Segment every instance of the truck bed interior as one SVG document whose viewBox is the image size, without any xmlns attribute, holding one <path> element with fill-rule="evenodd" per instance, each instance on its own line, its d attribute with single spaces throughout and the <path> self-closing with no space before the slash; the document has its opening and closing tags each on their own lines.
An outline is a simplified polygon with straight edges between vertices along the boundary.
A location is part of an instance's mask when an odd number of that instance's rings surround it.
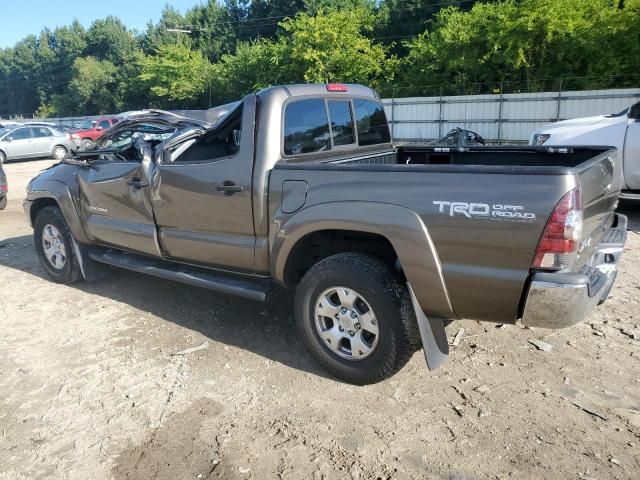
<svg viewBox="0 0 640 480">
<path fill-rule="evenodd" d="M 486 166 L 501 167 L 556 167 L 573 168 L 604 153 L 613 148 L 604 146 L 600 147 L 587 146 L 583 147 L 556 147 L 550 148 L 530 146 L 485 146 L 458 148 L 454 147 L 420 146 L 401 146 L 396 147 L 393 153 L 387 151 L 380 153 L 375 153 L 365 156 L 349 157 L 327 162 L 305 162 L 309 164 L 326 163 L 324 164 L 360 167 L 367 164 L 373 167 L 387 166 L 421 166 L 428 165 L 445 167 L 456 166 L 479 167 Z M 288 169 L 293 165 L 287 164 Z"/>
<path fill-rule="evenodd" d="M 412 165 L 458 165 L 531 166 L 552 166 L 575 167 L 607 151 L 608 147 L 556 147 L 552 148 L 536 147 L 472 147 L 461 149 L 454 148 L 401 146 L 397 148 L 395 164 Z"/>
</svg>

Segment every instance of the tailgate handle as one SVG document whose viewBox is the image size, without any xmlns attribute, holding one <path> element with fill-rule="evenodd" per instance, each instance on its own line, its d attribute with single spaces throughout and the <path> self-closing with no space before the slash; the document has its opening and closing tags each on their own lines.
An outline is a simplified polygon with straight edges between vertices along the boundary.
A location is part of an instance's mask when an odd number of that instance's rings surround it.
<svg viewBox="0 0 640 480">
<path fill-rule="evenodd" d="M 240 185 L 236 185 L 233 181 L 224 181 L 222 185 L 216 186 L 216 190 L 223 193 L 228 196 L 243 191 L 244 187 Z"/>
</svg>

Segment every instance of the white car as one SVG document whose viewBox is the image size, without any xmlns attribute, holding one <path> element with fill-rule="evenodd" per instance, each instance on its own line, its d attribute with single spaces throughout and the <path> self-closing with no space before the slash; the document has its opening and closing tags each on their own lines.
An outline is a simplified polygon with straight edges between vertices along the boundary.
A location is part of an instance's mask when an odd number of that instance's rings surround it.
<svg viewBox="0 0 640 480">
<path fill-rule="evenodd" d="M 27 124 L 12 128 L 0 128 L 0 164 L 8 160 L 33 158 L 48 157 L 52 157 L 58 160 L 62 160 L 69 152 L 73 150 L 73 144 L 67 134 L 61 132 L 54 128 L 41 124 Z"/>
<path fill-rule="evenodd" d="M 535 145 L 553 146 L 562 145 L 603 145 L 616 147 L 621 161 L 625 183 L 620 198 L 640 200 L 640 101 L 617 114 L 588 117 L 561 121 L 547 125 L 533 133 L 530 140 L 530 144 Z"/>
</svg>

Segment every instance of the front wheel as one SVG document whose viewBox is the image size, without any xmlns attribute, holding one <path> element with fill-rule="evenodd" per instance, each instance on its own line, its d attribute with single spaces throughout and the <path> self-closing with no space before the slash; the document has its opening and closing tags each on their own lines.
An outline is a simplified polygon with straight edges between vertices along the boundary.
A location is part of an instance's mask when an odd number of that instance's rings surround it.
<svg viewBox="0 0 640 480">
<path fill-rule="evenodd" d="M 407 363 L 419 342 L 416 322 L 409 294 L 406 287 L 393 268 L 381 260 L 368 255 L 356 253 L 342 253 L 326 258 L 311 268 L 304 276 L 297 289 L 295 304 L 296 321 L 307 349 L 318 363 L 336 377 L 351 383 L 363 385 L 378 382 L 393 375 Z"/>
<path fill-rule="evenodd" d="M 34 238 L 35 248 L 41 263 L 49 277 L 55 282 L 68 284 L 78 281 L 82 276 L 79 264 L 75 255 L 71 233 L 59 208 L 51 206 L 42 209 L 37 215 L 34 224 Z"/>
</svg>

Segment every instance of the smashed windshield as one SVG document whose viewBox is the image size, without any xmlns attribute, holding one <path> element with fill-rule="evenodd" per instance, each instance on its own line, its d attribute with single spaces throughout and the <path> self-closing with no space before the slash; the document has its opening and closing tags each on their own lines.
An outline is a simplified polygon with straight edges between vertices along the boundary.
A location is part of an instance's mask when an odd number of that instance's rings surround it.
<svg viewBox="0 0 640 480">
<path fill-rule="evenodd" d="M 144 123 L 140 123 L 119 131 L 113 136 L 109 136 L 103 139 L 98 146 L 98 148 L 122 149 L 128 147 L 138 138 L 142 136 L 145 141 L 158 143 L 172 136 L 175 131 L 175 127 L 162 126 Z"/>
</svg>

